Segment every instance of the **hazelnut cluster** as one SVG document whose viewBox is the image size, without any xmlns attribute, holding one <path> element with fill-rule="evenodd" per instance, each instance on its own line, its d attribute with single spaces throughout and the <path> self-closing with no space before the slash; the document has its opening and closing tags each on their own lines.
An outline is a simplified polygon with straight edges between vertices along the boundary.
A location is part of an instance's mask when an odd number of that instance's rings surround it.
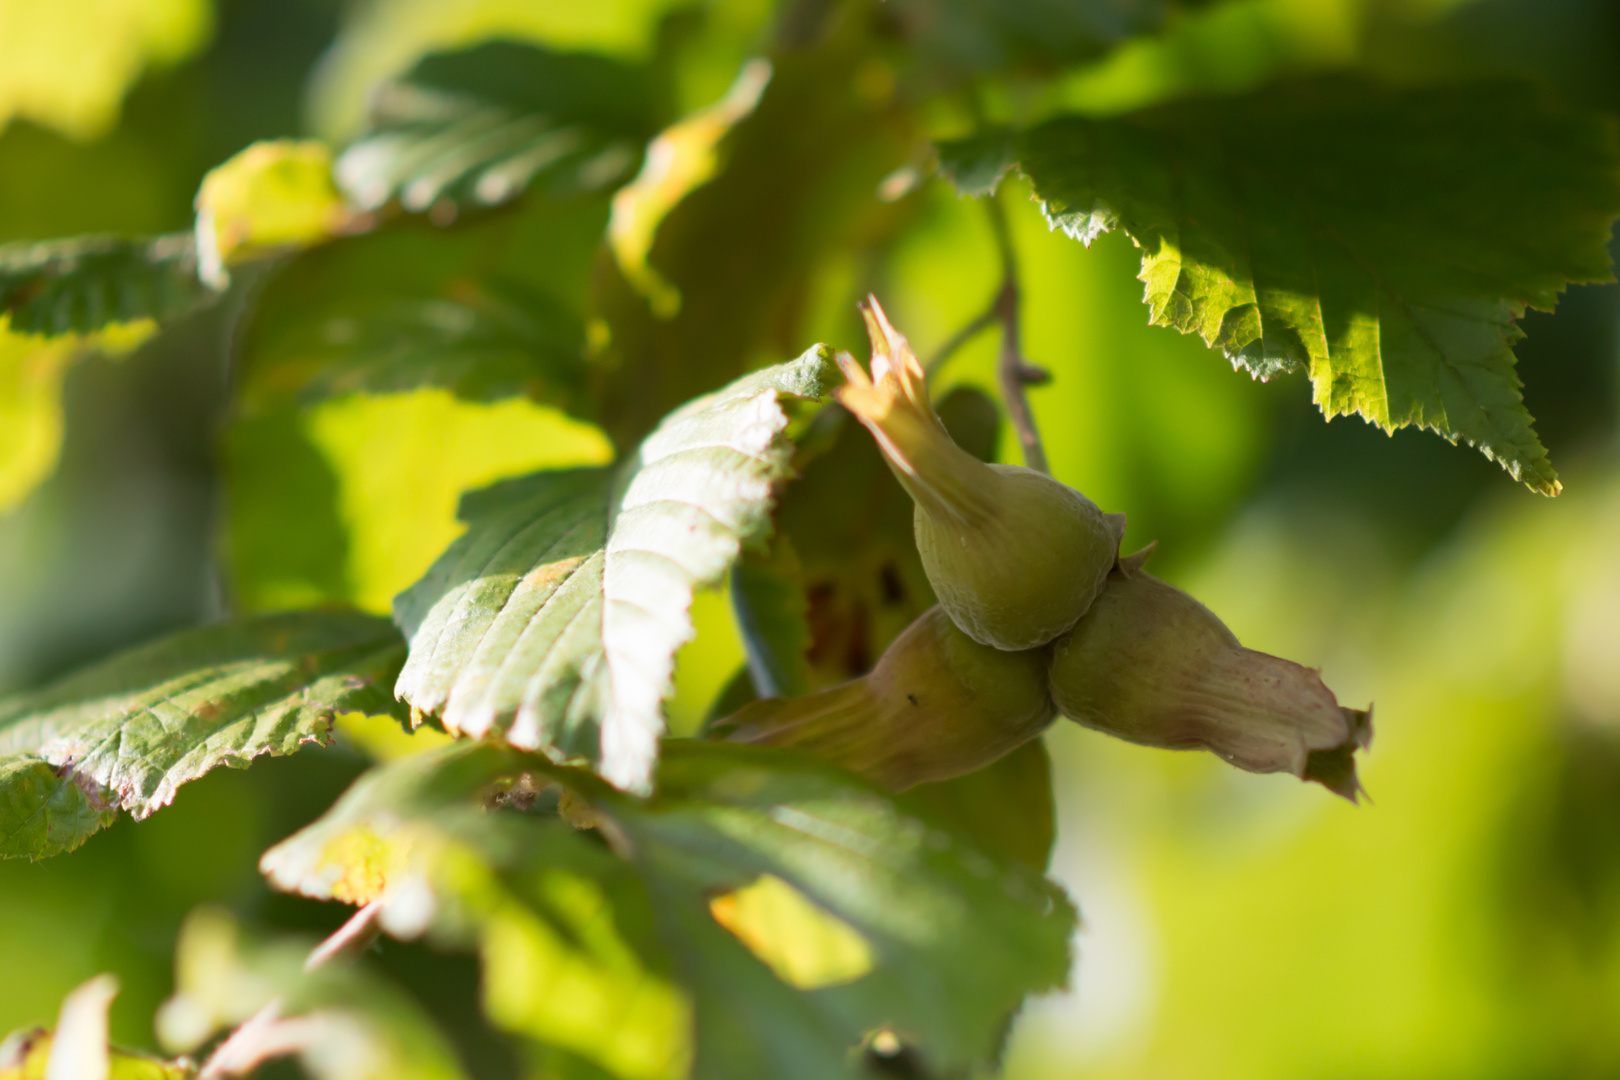
<svg viewBox="0 0 1620 1080">
<path fill-rule="evenodd" d="M 739 742 L 797 747 L 844 765 L 896 790 L 975 771 L 1037 736 L 1060 713 L 1088 727 L 1137 743 L 1170 749 L 1205 748 L 1249 772 L 1288 772 L 1355 801 L 1360 790 L 1353 755 L 1372 740 L 1371 713 L 1340 706 L 1315 670 L 1243 647 L 1227 627 L 1195 598 L 1142 570 L 1151 548 L 1120 558 L 1125 515 L 1104 513 L 1079 492 L 1031 468 L 983 463 L 954 444 L 929 402 L 922 366 L 906 341 L 872 299 L 862 308 L 874 351 L 869 372 L 846 353 L 837 358 L 847 378 L 838 399 L 871 432 L 891 469 L 913 500 L 917 550 L 939 602 L 893 642 L 870 674 L 816 694 L 756 701 L 715 726 L 714 734 Z"/>
</svg>

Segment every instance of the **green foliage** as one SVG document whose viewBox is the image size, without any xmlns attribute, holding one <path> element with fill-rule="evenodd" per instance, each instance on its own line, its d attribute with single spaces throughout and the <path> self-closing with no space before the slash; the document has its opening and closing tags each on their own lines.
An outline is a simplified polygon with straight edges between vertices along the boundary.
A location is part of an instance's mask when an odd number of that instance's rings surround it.
<svg viewBox="0 0 1620 1080">
<path fill-rule="evenodd" d="M 198 278 L 195 246 L 189 233 L 150 238 L 86 237 L 43 243 L 20 243 L 0 247 L 0 312 L 8 313 L 10 331 L 46 335 L 91 332 L 113 323 L 152 319 L 162 323 L 187 312 L 208 295 Z"/>
<path fill-rule="evenodd" d="M 587 417 L 595 410 L 585 392 L 584 292 L 608 210 L 603 200 L 581 198 L 558 202 L 536 199 L 505 213 L 488 215 L 450 233 L 416 219 L 392 223 L 368 235 L 343 239 L 301 255 L 273 277 L 253 313 L 243 342 L 244 400 L 255 411 L 292 401 L 305 405 L 342 394 L 401 392 L 423 386 L 443 386 L 468 399 L 487 400 L 524 395 Z"/>
<path fill-rule="evenodd" d="M 339 611 L 310 611 L 260 617 L 182 632 L 105 660 L 42 689 L 0 702 L 1 854 L 36 858 L 74 849 L 122 808 L 141 819 L 173 800 L 177 786 L 221 765 L 241 767 L 260 754 L 289 754 L 306 743 L 326 740 L 335 714 L 351 711 L 389 712 L 395 708 L 383 690 L 398 670 L 404 652 L 396 632 L 383 620 Z"/>
<path fill-rule="evenodd" d="M 444 942 L 479 948 L 484 967 L 485 1009 L 496 1023 L 628 1078 L 686 1075 L 703 1078 L 774 1076 L 820 1078 L 858 1075 L 848 1053 L 874 1026 L 892 1026 L 934 1067 L 950 1070 L 993 1057 L 1005 1016 L 1026 992 L 1061 980 L 1074 913 L 1057 891 L 1017 863 L 987 854 L 904 812 L 888 797 L 835 770 L 790 755 L 719 745 L 674 741 L 666 746 L 653 800 L 625 796 L 586 773 L 491 747 L 461 746 L 380 768 L 361 780 L 327 817 L 267 853 L 262 866 L 278 886 L 319 897 L 382 901 L 382 925 L 403 937 L 428 932 Z M 829 968 L 826 953 L 796 963 L 779 954 L 805 932 L 804 919 L 821 920 L 822 933 L 853 935 L 853 956 Z M 791 925 L 765 918 L 741 899 L 760 883 L 810 902 Z M 582 833 L 554 818 L 555 790 L 534 785 L 560 783 L 563 818 L 595 831 Z M 529 808 L 527 813 L 477 811 L 478 802 Z"/>
<path fill-rule="evenodd" d="M 447 730 L 477 736 L 496 730 L 513 744 L 593 761 L 617 784 L 645 790 L 654 764 L 675 651 L 691 634 L 688 612 L 694 588 L 721 582 L 742 546 L 768 529 L 772 483 L 786 476 L 790 452 L 780 398 L 820 399 L 833 376 L 824 348 L 817 347 L 798 360 L 750 375 L 671 414 L 619 469 L 542 473 L 469 495 L 461 508 L 470 529 L 396 605 L 396 617 L 412 645 L 397 691 L 412 707 L 441 717 Z"/>
<path fill-rule="evenodd" d="M 1105 121 L 1062 117 L 1021 132 L 988 134 L 940 147 L 942 166 L 965 192 L 986 194 L 1014 162 L 1028 176 L 1051 224 L 1084 243 L 1119 227 L 1143 250 L 1141 277 L 1153 322 L 1200 336 L 1258 378 L 1305 370 L 1326 417 L 1357 413 L 1387 430 L 1414 423 L 1476 446 L 1520 481 L 1546 494 L 1557 494 L 1559 484 L 1521 398 L 1512 350 L 1526 306 L 1548 310 L 1568 283 L 1612 280 L 1606 240 L 1620 205 L 1620 155 L 1608 122 L 1567 112 L 1519 83 L 1392 91 L 1349 79 L 1274 86 L 1244 98 L 1192 100 Z"/>
<path fill-rule="evenodd" d="M 433 211 L 440 219 L 463 209 L 502 205 L 533 186 L 553 198 L 610 188 L 634 170 L 646 139 L 657 129 L 657 110 L 651 75 L 645 68 L 592 54 L 559 52 L 528 44 L 495 40 L 462 51 L 427 55 L 401 78 L 383 85 L 373 97 L 367 132 L 346 149 L 335 167 L 338 182 L 356 207 L 373 211 L 394 200 L 407 212 Z"/>
<path fill-rule="evenodd" d="M 818 408 L 835 379 L 826 342 L 855 343 L 854 301 L 873 290 L 921 342 L 953 341 L 948 379 L 989 386 L 1017 371 L 1021 346 L 1059 378 L 1033 395 L 1058 473 L 1105 471 L 1140 530 L 1134 500 L 1157 468 L 1207 525 L 1229 519 L 1268 439 L 1270 396 L 1239 416 L 1134 336 L 1090 334 L 1112 292 L 1074 293 L 1123 267 L 1040 233 L 1036 213 L 956 207 L 926 167 L 931 144 L 958 190 L 986 195 L 1016 166 L 1053 227 L 1085 242 L 1118 228 L 1139 247 L 1150 322 L 1196 336 L 1260 379 L 1304 370 L 1322 410 L 1469 440 L 1535 490 L 1559 490 L 1517 382 L 1518 319 L 1574 282 L 1608 280 L 1607 232 L 1620 207 L 1620 160 L 1609 125 L 1534 90 L 1434 66 L 1418 89 L 1352 76 L 1284 82 L 1110 116 L 1111 103 L 1288 66 L 1210 28 L 1350 19 L 1353 0 L 1230 6 L 1167 23 L 1175 0 L 841 0 L 835 3 L 539 5 L 473 0 L 460 5 L 370 4 L 347 20 L 306 98 L 333 117 L 355 72 L 387 69 L 350 144 L 256 138 L 294 130 L 292 113 L 266 121 L 238 90 L 258 69 L 181 71 L 152 94 L 140 159 L 164 160 L 180 200 L 135 214 L 140 240 L 101 235 L 0 248 L 0 510 L 14 506 L 55 466 L 65 374 L 79 357 L 157 335 L 141 356 L 189 351 L 223 390 L 199 411 L 187 490 L 222 487 L 226 622 L 177 634 L 0 702 L 0 855 L 33 859 L 73 850 L 125 810 L 144 819 L 204 772 L 353 733 L 349 747 L 293 760 L 354 776 L 359 750 L 384 758 L 320 819 L 266 852 L 260 867 L 279 889 L 365 908 L 315 954 L 286 938 L 264 946 L 210 909 L 188 922 L 160 1034 L 172 1049 L 201 1054 L 228 1029 L 241 1069 L 293 1052 L 313 1076 L 454 1078 L 494 1070 L 573 1080 L 960 1077 L 996 1067 L 1022 1002 L 1065 981 L 1076 913 L 1046 872 L 1057 836 L 1052 761 L 1039 738 L 972 774 L 892 795 L 802 753 L 668 738 L 666 718 L 723 717 L 754 696 L 801 696 L 861 677 L 936 597 L 915 549 L 913 507 L 870 436 L 839 407 Z M 1019 389 L 943 388 L 932 396 L 953 440 L 980 460 L 995 458 L 1004 404 L 1032 446 Z M 184 812 L 103 838 L 73 865 L 99 867 L 152 845 L 163 871 L 119 875 L 120 896 L 167 890 L 201 859 L 162 832 Z M 1360 948 L 1362 913 L 1342 904 L 1340 934 L 1321 938 L 1320 900 L 1283 867 L 1265 895 L 1290 898 L 1289 956 Z M 269 902 L 215 859 L 206 886 L 267 923 L 320 925 L 312 906 Z M 143 950 L 180 920 L 155 899 L 98 936 Z M 1347 835 L 1315 848 L 1311 888 L 1346 896 Z M 0 1077 L 39 1075 L 51 1048 L 38 1034 L 0 1050 Z M 1225 796 L 1187 818 L 1216 833 L 1266 798 Z M 1182 797 L 1171 782 L 1114 815 L 1136 831 Z M 277 786 L 278 836 L 315 814 L 308 790 Z M 59 536 L 0 529 L 0 571 Z M 99 163 L 109 204 L 162 186 Z M 1233 996 L 1203 980 L 1165 989 L 1218 1013 Z M 330 956 L 365 944 L 372 920 L 394 940 L 360 961 Z M 240 49 L 247 17 L 227 6 L 221 49 Z M 184 321 L 253 261 L 215 315 Z M 1037 700 L 1047 655 L 1016 657 Z M 15 939 L 19 903 L 0 894 L 0 923 Z M 1249 573 L 1241 596 L 1264 594 L 1270 571 Z"/>
<path fill-rule="evenodd" d="M 158 1028 L 164 1042 L 178 1050 L 194 1050 L 220 1029 L 257 1017 L 254 1037 L 234 1059 L 237 1073 L 255 1069 L 266 1058 L 296 1053 L 310 1075 L 320 1080 L 461 1080 L 465 1075 L 448 1043 L 410 998 L 387 983 L 341 962 L 306 971 L 307 946 L 291 941 L 258 942 L 243 933 L 229 915 L 206 907 L 193 913 L 182 930 L 176 966 L 176 992 L 158 1015 Z"/>
</svg>

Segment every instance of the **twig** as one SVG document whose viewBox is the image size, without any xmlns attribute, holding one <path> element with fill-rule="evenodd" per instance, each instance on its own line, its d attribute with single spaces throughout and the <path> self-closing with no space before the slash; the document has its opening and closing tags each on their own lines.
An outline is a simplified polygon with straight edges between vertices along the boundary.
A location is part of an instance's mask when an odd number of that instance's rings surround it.
<svg viewBox="0 0 1620 1080">
<path fill-rule="evenodd" d="M 197 1074 L 197 1080 L 207 1080 L 246 1075 L 265 1061 L 297 1051 L 307 1042 L 310 1032 L 304 1018 L 282 1019 L 282 998 L 277 996 L 237 1027 L 215 1050 Z M 375 937 L 381 901 L 375 900 L 362 907 L 341 926 L 313 949 L 305 960 L 304 972 L 312 972 L 339 955 L 361 951 Z"/>
<path fill-rule="evenodd" d="M 1000 320 L 1001 316 L 996 304 L 992 305 L 959 330 L 937 350 L 924 366 L 925 378 L 931 381 L 955 353 L 980 333 Z"/>
<path fill-rule="evenodd" d="M 1027 467 L 1043 472 L 1049 472 L 1047 460 L 1026 392 L 1028 386 L 1050 382 L 1050 372 L 1029 363 L 1022 354 L 1020 307 L 1021 294 L 1018 281 L 1016 253 L 1012 243 L 1005 212 L 996 196 L 990 196 L 985 201 L 1003 266 L 1003 281 L 992 309 L 1002 325 L 1002 339 L 998 365 L 998 374 L 1005 405 L 1017 436 Z"/>
</svg>

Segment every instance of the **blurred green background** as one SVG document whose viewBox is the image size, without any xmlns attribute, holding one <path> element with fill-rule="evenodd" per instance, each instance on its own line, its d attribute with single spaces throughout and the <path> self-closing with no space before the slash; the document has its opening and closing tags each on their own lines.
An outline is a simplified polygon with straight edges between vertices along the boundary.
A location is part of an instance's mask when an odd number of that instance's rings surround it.
<svg viewBox="0 0 1620 1080">
<path fill-rule="evenodd" d="M 1285 777 L 1251 777 L 1202 756 L 1137 749 L 1061 722 L 1047 738 L 1057 766 L 1061 830 L 1053 868 L 1085 913 L 1073 991 L 1031 1004 L 1013 1033 L 1007 1070 L 1013 1077 L 1620 1077 L 1620 287 L 1574 288 L 1553 315 L 1530 314 L 1519 352 L 1527 402 L 1566 482 L 1556 501 L 1527 493 L 1477 453 L 1410 430 L 1388 437 L 1352 418 L 1324 425 L 1301 378 L 1254 384 L 1197 341 L 1147 326 L 1133 249 L 1115 234 L 1087 249 L 1049 231 L 1023 190 L 1006 198 L 1024 270 L 1027 352 L 1056 376 L 1033 400 L 1056 476 L 1130 516 L 1130 545 L 1158 538 L 1157 572 L 1198 595 L 1251 646 L 1319 667 L 1344 702 L 1376 704 L 1377 738 L 1363 770 L 1372 802 L 1355 809 Z M 675 82 L 677 113 L 718 98 L 772 16 L 766 0 L 553 2 L 513 0 L 0 0 L 0 240 L 190 228 L 192 196 L 204 171 L 253 139 L 303 133 L 340 138 L 355 127 L 370 87 L 429 49 L 505 36 L 642 58 L 677 19 L 703 26 Z M 125 643 L 221 612 L 231 593 L 213 553 L 228 520 L 220 483 L 229 304 L 124 357 L 94 357 L 68 372 L 60 468 L 0 521 L 0 690 L 25 687 Z M 385 729 L 354 727 L 337 747 L 207 776 L 147 823 L 122 820 L 75 855 L 35 864 L 0 862 L 0 1030 L 50 1021 L 64 992 L 101 969 L 122 975 L 114 1038 L 148 1046 L 181 918 L 196 902 L 221 901 L 262 924 L 326 932 L 346 913 L 267 891 L 254 869 L 259 852 L 323 810 L 372 756 L 401 749 Z M 1237 91 L 1292 71 L 1358 67 L 1401 81 L 1508 70 L 1541 80 L 1586 109 L 1620 109 L 1620 4 L 1591 0 L 1228 0 L 1175 16 L 1159 34 L 1127 41 L 1040 91 L 1041 100 L 1104 115 L 1192 91 Z M 427 392 L 334 400 L 302 415 L 300 438 L 342 528 L 331 590 L 379 612 L 454 536 L 460 490 L 542 466 L 607 459 L 603 434 L 524 400 L 482 405 Z M 892 245 L 834 255 L 819 272 L 811 305 L 813 337 L 856 349 L 855 285 L 873 286 L 925 356 L 989 298 L 999 273 L 984 215 L 936 181 L 908 200 Z M 512 1052 L 477 1019 L 474 961 L 390 943 L 374 959 L 431 1004 L 478 1075 L 510 1075 Z M 690 732 L 743 661 L 726 598 L 698 598 L 698 639 L 681 654 L 671 724 Z M 950 363 L 944 382 L 992 386 L 993 341 L 986 335 Z"/>
</svg>

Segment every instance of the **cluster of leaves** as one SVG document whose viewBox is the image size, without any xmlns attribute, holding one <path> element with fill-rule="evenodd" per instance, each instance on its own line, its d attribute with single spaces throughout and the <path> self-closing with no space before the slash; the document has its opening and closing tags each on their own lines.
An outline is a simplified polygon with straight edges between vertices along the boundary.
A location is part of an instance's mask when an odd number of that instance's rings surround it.
<svg viewBox="0 0 1620 1080">
<path fill-rule="evenodd" d="M 1401 90 L 1349 79 L 1267 87 L 1244 99 L 1181 102 L 1111 119 L 1053 116 L 1022 128 L 988 126 L 933 147 L 931 122 L 992 73 L 1037 79 L 1154 23 L 1156 10 L 1038 3 L 849 3 L 787 11 L 775 37 L 721 101 L 685 117 L 668 117 L 659 66 L 503 42 L 428 57 L 377 93 L 369 127 L 337 155 L 317 143 L 257 144 L 204 180 L 195 236 L 93 237 L 0 249 L 5 339 L 80 349 L 128 325 L 163 328 L 236 289 L 244 302 L 234 359 L 235 425 L 269 434 L 250 451 L 278 463 L 290 455 L 276 422 L 331 397 L 439 387 L 478 401 L 525 396 L 601 427 L 619 452 L 611 466 L 539 472 L 465 494 L 465 531 L 384 618 L 333 608 L 242 614 L 126 653 L 0 705 L 0 855 L 36 858 L 72 850 L 122 809 L 143 818 L 206 770 L 325 741 L 340 713 L 388 714 L 463 737 L 454 747 L 376 768 L 323 819 L 266 854 L 262 869 L 280 889 L 353 904 L 388 934 L 479 954 L 490 1022 L 520 1039 L 543 1076 L 859 1076 L 868 1055 L 903 1049 L 931 1074 L 957 1074 L 993 1058 L 1023 997 L 1063 982 L 1075 913 L 1043 873 L 1052 839 L 1050 775 L 1038 742 L 976 775 L 894 796 L 801 756 L 665 738 L 664 706 L 696 591 L 730 582 L 750 661 L 716 709 L 762 694 L 799 694 L 857 675 L 932 598 L 912 545 L 909 506 L 865 435 L 825 401 L 837 377 L 824 345 L 796 354 L 811 282 L 829 255 L 880 248 L 903 229 L 909 208 L 892 181 L 932 159 L 963 193 L 989 197 L 1012 168 L 1026 176 L 1053 226 L 1084 242 L 1119 227 L 1140 247 L 1150 319 L 1201 337 L 1258 378 L 1305 371 L 1327 416 L 1355 412 L 1387 428 L 1416 423 L 1476 445 L 1537 491 L 1558 490 L 1514 377 L 1515 320 L 1572 282 L 1605 279 L 1608 227 L 1620 208 L 1620 156 L 1609 128 L 1515 84 Z M 410 1002 L 341 960 L 307 973 L 302 946 L 252 943 L 221 915 L 203 913 L 187 930 L 164 1038 L 190 1051 L 228 1027 L 329 1076 L 460 1076 L 455 1056 Z M 939 407 L 961 446 L 991 456 L 997 411 L 981 394 L 959 391 Z M 251 508 L 265 471 L 237 462 L 231 504 Z M 236 594 L 251 599 L 260 567 L 237 558 Z M 0 496 L 20 460 L 0 433 Z"/>
</svg>

